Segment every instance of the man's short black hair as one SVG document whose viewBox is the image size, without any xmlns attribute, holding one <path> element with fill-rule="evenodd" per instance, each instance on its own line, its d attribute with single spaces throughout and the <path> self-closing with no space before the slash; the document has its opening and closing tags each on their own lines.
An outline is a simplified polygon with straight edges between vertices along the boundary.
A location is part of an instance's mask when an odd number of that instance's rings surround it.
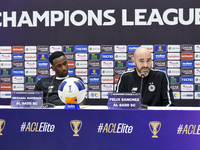
<svg viewBox="0 0 200 150">
<path fill-rule="evenodd" d="M 53 60 L 56 58 L 60 58 L 58 57 L 64 56 L 65 57 L 64 53 L 60 51 L 55 51 L 57 52 L 52 53 L 49 58 L 49 62 L 50 62 L 52 66 L 53 64 Z"/>
</svg>

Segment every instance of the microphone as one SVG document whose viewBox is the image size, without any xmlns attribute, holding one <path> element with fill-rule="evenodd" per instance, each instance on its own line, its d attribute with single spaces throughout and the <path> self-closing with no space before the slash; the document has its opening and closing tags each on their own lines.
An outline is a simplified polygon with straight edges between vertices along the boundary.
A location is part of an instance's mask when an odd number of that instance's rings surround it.
<svg viewBox="0 0 200 150">
<path fill-rule="evenodd" d="M 55 105 L 51 103 L 49 103 L 49 94 L 52 93 L 52 86 L 53 82 L 56 77 L 57 76 L 53 76 L 53 78 L 49 87 L 48 86 L 48 90 L 46 99 L 46 103 L 43 104 L 43 108 L 51 108 L 55 107 Z"/>
<path fill-rule="evenodd" d="M 142 89 L 143 85 L 143 80 L 145 76 L 144 73 L 141 73 L 141 84 L 140 88 L 141 100 L 141 109 L 147 109 L 148 106 L 144 104 L 143 103 Z"/>
</svg>

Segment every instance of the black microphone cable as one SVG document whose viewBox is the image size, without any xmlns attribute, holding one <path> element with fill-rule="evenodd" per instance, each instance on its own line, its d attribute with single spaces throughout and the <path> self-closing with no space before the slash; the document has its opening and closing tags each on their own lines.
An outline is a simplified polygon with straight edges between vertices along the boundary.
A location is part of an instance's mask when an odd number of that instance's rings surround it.
<svg viewBox="0 0 200 150">
<path fill-rule="evenodd" d="M 49 95 L 52 91 L 52 88 L 51 87 L 55 78 L 57 77 L 55 76 L 53 76 L 53 78 L 49 87 L 48 88 L 46 100 L 46 103 L 43 104 L 43 108 L 51 108 L 55 107 L 55 105 L 51 103 L 49 103 Z"/>
<path fill-rule="evenodd" d="M 143 104 L 142 91 L 143 81 L 144 77 L 145 77 L 143 73 L 141 75 L 141 84 L 140 88 L 141 100 L 141 104 Z"/>
<path fill-rule="evenodd" d="M 145 76 L 142 72 L 141 77 L 141 84 L 140 88 L 141 100 L 141 109 L 147 109 L 148 106 L 144 104 L 143 103 L 142 89 L 143 85 L 143 80 Z"/>
</svg>

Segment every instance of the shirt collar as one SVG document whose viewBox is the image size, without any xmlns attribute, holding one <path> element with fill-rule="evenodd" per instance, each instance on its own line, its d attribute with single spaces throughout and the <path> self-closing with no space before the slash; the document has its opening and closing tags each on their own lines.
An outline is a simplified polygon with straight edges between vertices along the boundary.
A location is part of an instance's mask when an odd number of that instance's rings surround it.
<svg viewBox="0 0 200 150">
<path fill-rule="evenodd" d="M 70 76 L 68 75 L 64 77 L 56 77 L 57 80 L 63 80 L 68 78 Z"/>
</svg>

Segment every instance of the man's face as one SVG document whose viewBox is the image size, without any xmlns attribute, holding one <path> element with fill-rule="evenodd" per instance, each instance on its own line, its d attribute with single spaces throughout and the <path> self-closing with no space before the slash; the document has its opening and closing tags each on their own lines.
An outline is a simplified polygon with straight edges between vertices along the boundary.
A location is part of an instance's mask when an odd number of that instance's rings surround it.
<svg viewBox="0 0 200 150">
<path fill-rule="evenodd" d="M 151 69 L 152 63 L 151 55 L 150 51 L 149 53 L 142 53 L 138 52 L 137 55 L 138 56 L 132 59 L 134 60 L 132 60 L 136 67 L 136 70 L 139 76 L 141 76 L 141 74 L 144 74 L 144 76 L 147 76 L 149 73 Z"/>
<path fill-rule="evenodd" d="M 54 70 L 57 77 L 64 77 L 68 75 L 68 66 L 66 58 L 63 56 L 61 56 L 61 57 L 53 59 L 53 64 L 51 68 Z"/>
</svg>

